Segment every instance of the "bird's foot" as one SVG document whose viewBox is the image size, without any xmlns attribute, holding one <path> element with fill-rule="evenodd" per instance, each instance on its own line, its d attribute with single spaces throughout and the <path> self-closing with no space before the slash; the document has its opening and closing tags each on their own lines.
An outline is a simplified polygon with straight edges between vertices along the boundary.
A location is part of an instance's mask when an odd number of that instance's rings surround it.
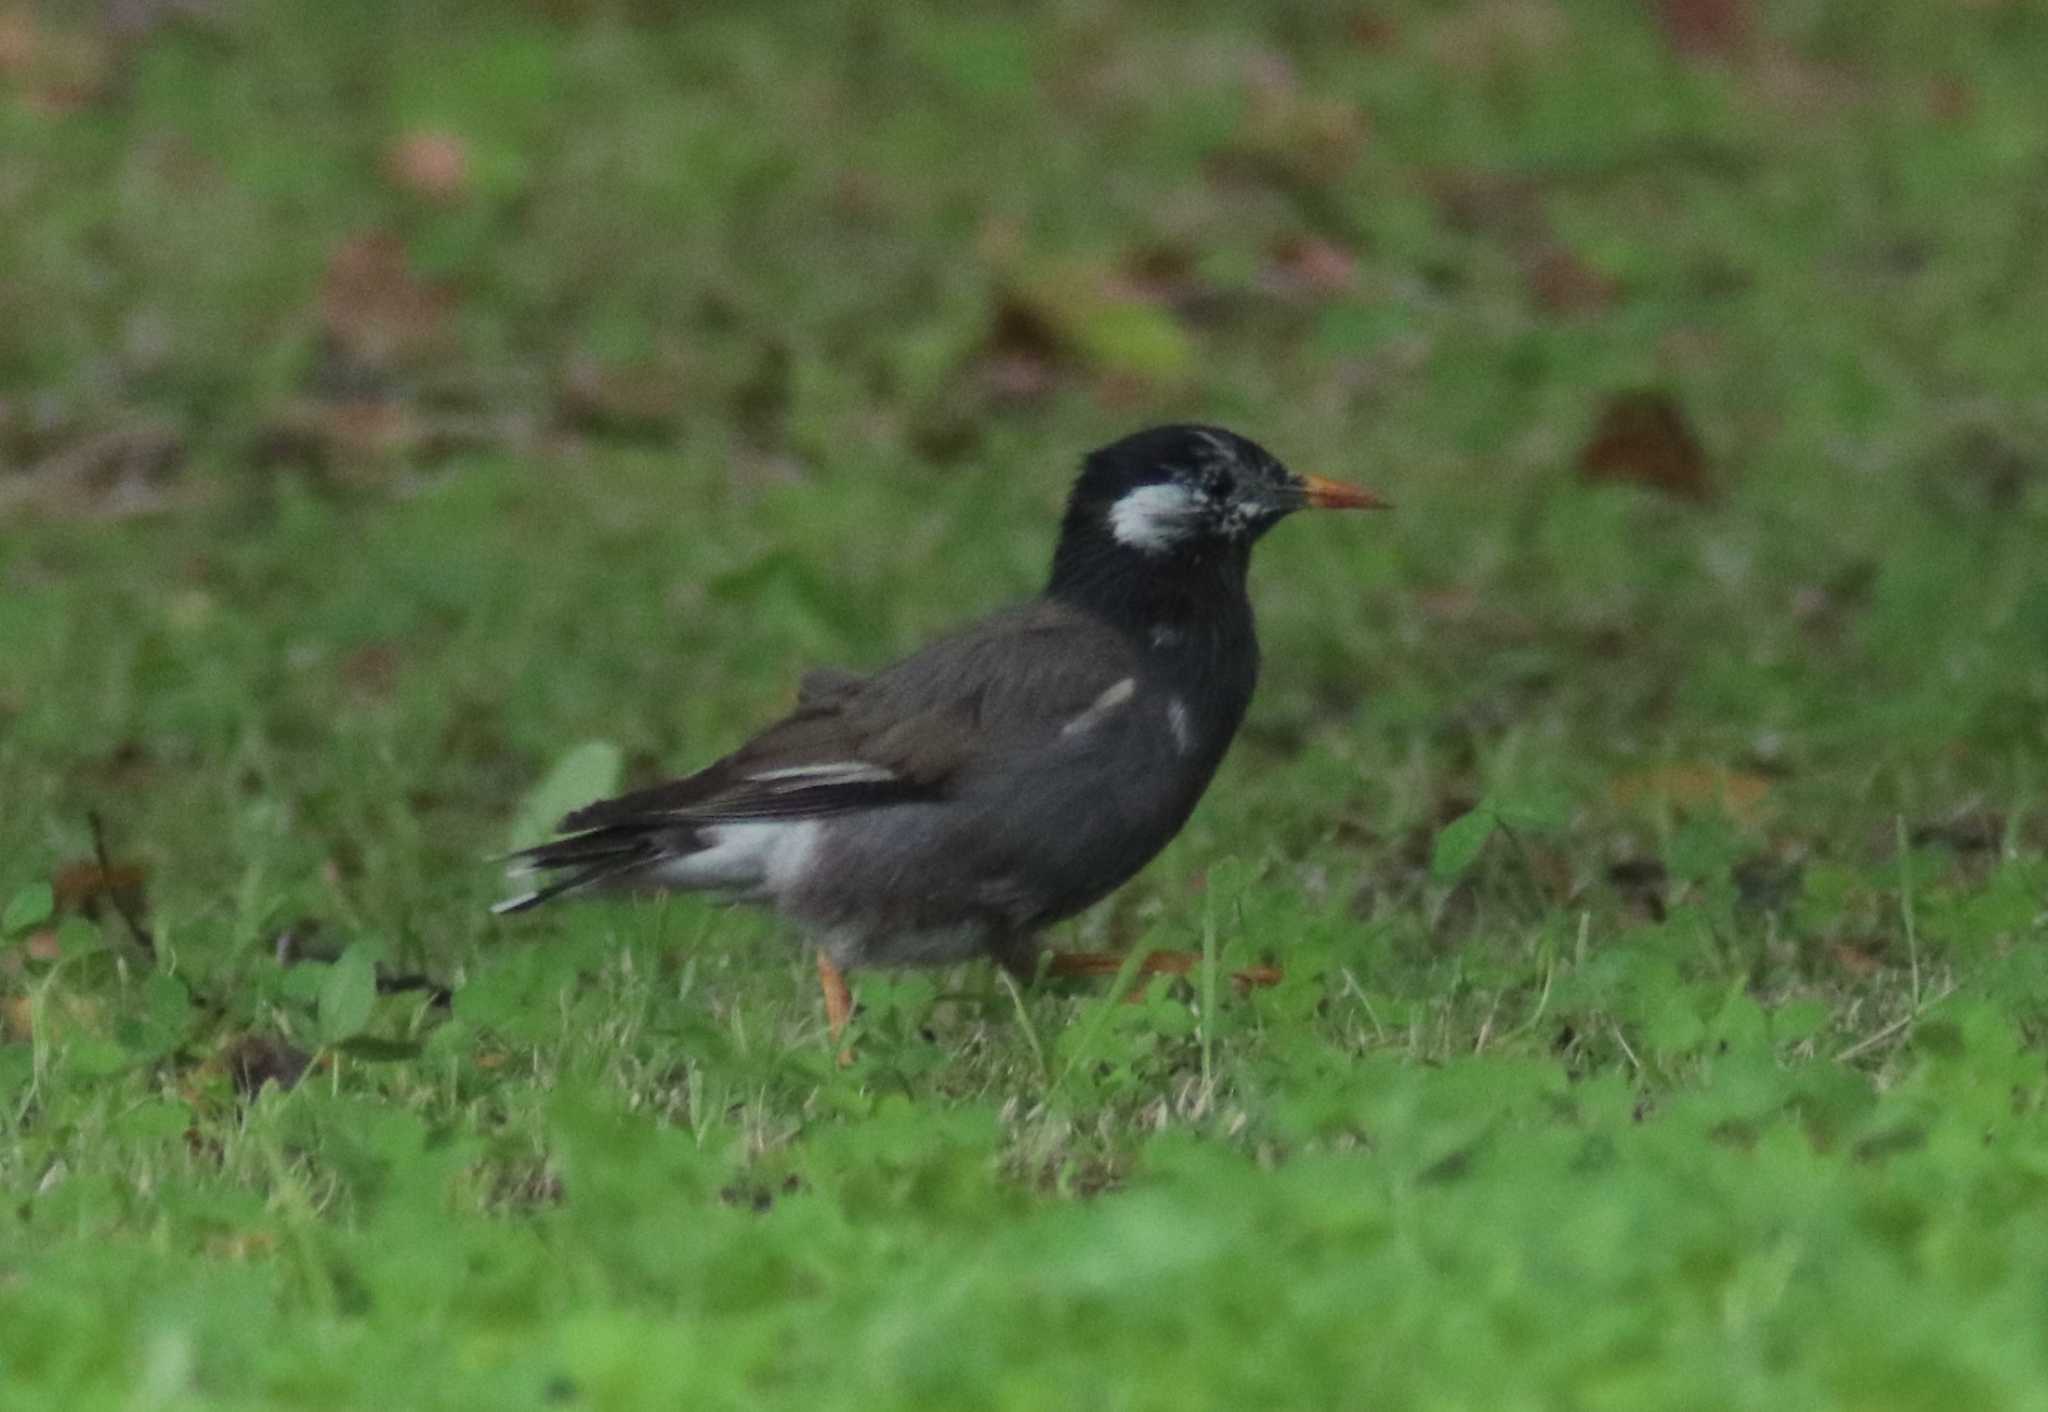
<svg viewBox="0 0 2048 1412">
<path fill-rule="evenodd" d="M 849 985 L 844 975 L 823 949 L 817 951 L 817 967 L 825 1004 L 829 1035 L 834 1045 L 838 1046 L 853 1010 L 853 1001 Z M 836 1062 L 842 1069 L 854 1063 L 854 1054 L 850 1046 L 838 1047 Z"/>
</svg>

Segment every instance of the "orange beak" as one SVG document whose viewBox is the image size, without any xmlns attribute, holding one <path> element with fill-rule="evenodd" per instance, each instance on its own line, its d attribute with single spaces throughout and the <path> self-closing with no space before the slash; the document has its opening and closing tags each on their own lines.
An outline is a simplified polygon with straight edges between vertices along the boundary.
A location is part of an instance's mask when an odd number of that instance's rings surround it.
<svg viewBox="0 0 2048 1412">
<path fill-rule="evenodd" d="M 1370 491 L 1343 483 L 1314 476 L 1302 476 L 1300 481 L 1305 503 L 1311 507 L 1325 509 L 1391 509 L 1389 502 Z"/>
</svg>

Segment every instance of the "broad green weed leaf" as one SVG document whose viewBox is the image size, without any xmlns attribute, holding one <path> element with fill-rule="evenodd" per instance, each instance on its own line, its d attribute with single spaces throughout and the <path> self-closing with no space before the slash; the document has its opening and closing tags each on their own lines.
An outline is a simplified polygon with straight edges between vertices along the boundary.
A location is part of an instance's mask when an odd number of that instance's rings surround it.
<svg viewBox="0 0 2048 1412">
<path fill-rule="evenodd" d="M 509 837 L 510 848 L 529 846 L 552 836 L 559 820 L 566 814 L 597 799 L 616 792 L 622 768 L 622 755 L 619 747 L 607 741 L 596 740 L 580 743 L 562 754 L 548 774 L 524 799 Z"/>
<path fill-rule="evenodd" d="M 1078 351 L 1091 366 L 1106 374 L 1169 382 L 1185 377 L 1194 364 L 1194 346 L 1186 331 L 1168 310 L 1152 302 L 1128 297 L 1104 271 L 1082 263 L 1055 269 L 1017 289 L 1016 300 L 1053 331 L 1058 341 Z"/>
<path fill-rule="evenodd" d="M 296 965 L 285 971 L 276 991 L 286 1000 L 309 1006 L 317 1006 L 320 990 L 326 982 L 327 969 L 320 965 Z"/>
<path fill-rule="evenodd" d="M 2011 1016 L 1998 1006 L 1986 1001 L 1958 1007 L 1956 1016 L 1960 1025 L 1964 1042 L 1972 1057 L 1984 1064 L 2007 1064 L 2020 1059 L 2024 1051 L 2024 1044 Z"/>
<path fill-rule="evenodd" d="M 56 936 L 59 953 L 66 961 L 100 950 L 104 944 L 104 938 L 98 926 L 84 917 L 68 917 L 57 927 Z"/>
<path fill-rule="evenodd" d="M 1738 990 L 1727 997 L 1709 1028 L 1710 1038 L 1728 1053 L 1741 1054 L 1770 1053 L 1770 1027 L 1768 1018 L 1758 1004 L 1744 992 Z"/>
<path fill-rule="evenodd" d="M 474 1052 L 478 1044 L 477 1026 L 465 1017 L 451 1017 L 428 1032 L 422 1043 L 422 1051 L 437 1059 L 455 1056 L 466 1056 Z"/>
<path fill-rule="evenodd" d="M 1735 827 L 1719 816 L 1706 816 L 1689 819 L 1674 831 L 1665 852 L 1665 861 L 1673 877 L 1697 882 L 1726 874 L 1744 851 L 1744 842 Z"/>
<path fill-rule="evenodd" d="M 180 1045 L 193 1023 L 193 996 L 175 976 L 162 971 L 152 971 L 141 985 L 141 1011 L 115 1027 L 115 1036 L 135 1060 L 156 1060 Z"/>
<path fill-rule="evenodd" d="M 48 881 L 40 881 L 27 885 L 16 892 L 0 916 L 0 933 L 15 934 L 47 921 L 54 911 L 54 890 Z"/>
<path fill-rule="evenodd" d="M 1534 833 L 1545 833 L 1559 831 L 1570 821 L 1573 802 L 1569 793 L 1561 789 L 1549 788 L 1534 788 L 1501 798 L 1493 803 L 1492 811 L 1499 822 L 1509 828 Z"/>
<path fill-rule="evenodd" d="M 1463 875 L 1476 861 L 1499 821 L 1490 801 L 1482 803 L 1445 826 L 1435 840 L 1431 860 L 1431 875 L 1440 882 L 1454 881 Z"/>
<path fill-rule="evenodd" d="M 144 1102 L 118 1116 L 110 1126 L 117 1136 L 136 1140 L 158 1141 L 180 1137 L 192 1126 L 193 1116 L 190 1105 L 178 1100 L 153 1099 Z"/>
<path fill-rule="evenodd" d="M 1706 1037 L 1706 1021 L 1700 1020 L 1700 1008 L 1689 991 L 1674 982 L 1669 987 L 1648 997 L 1642 1009 L 1642 1036 L 1656 1053 L 1692 1053 Z"/>
<path fill-rule="evenodd" d="M 153 1026 L 175 1032 L 182 1031 L 191 1018 L 191 997 L 185 982 L 175 975 L 159 971 L 150 974 L 143 984 L 143 994 L 148 1022 Z"/>
<path fill-rule="evenodd" d="M 1824 1002 L 1812 999 L 1800 999 L 1787 1002 L 1771 1012 L 1769 1019 L 1771 1036 L 1774 1042 L 1784 1044 L 1801 1042 L 1819 1033 L 1831 1020 L 1831 1011 Z"/>
<path fill-rule="evenodd" d="M 329 968 L 320 985 L 317 1006 L 319 1036 L 324 1044 L 335 1045 L 361 1032 L 369 1020 L 375 997 L 375 966 L 373 949 L 363 942 L 355 942 Z"/>
<path fill-rule="evenodd" d="M 76 1041 L 69 1046 L 65 1056 L 65 1066 L 72 1074 L 87 1078 L 104 1078 L 120 1072 L 132 1061 L 128 1051 L 112 1040 L 96 1037 L 86 1037 Z"/>
<path fill-rule="evenodd" d="M 184 982 L 176 976 L 154 971 L 142 984 L 142 1014 L 123 1020 L 116 1028 L 116 1038 L 131 1057 L 140 1060 L 155 1059 L 171 1052 L 182 1042 L 191 1024 L 192 1014 L 189 992 Z"/>
<path fill-rule="evenodd" d="M 1193 363 L 1192 342 L 1171 315 L 1149 304 L 1116 301 L 1077 311 L 1070 332 L 1089 360 L 1106 371 L 1166 381 L 1184 376 Z"/>
</svg>

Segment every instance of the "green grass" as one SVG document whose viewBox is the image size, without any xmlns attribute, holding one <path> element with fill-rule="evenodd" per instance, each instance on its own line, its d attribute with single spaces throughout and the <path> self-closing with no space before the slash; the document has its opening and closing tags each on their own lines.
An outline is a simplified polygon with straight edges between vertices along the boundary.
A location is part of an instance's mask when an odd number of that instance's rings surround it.
<svg viewBox="0 0 2048 1412">
<path fill-rule="evenodd" d="M 39 59 L 0 62 L 0 1402 L 27 1407 L 810 1407 L 2021 1408 L 2048 1405 L 2048 803 L 2047 23 L 2031 5 L 1775 5 L 1733 56 L 1682 59 L 1636 4 L 1270 5 L 558 4 L 385 7 L 233 4 L 117 41 L 60 7 L 35 19 Z M 522 805 L 579 742 L 609 742 L 634 781 L 709 758 L 784 704 L 806 665 L 870 665 L 1039 583 L 1078 454 L 1138 424 L 1187 415 L 1230 423 L 1302 468 L 1385 490 L 1398 514 L 1286 525 L 1254 570 L 1268 663 L 1248 729 L 1181 841 L 1060 944 L 1208 948 L 1212 969 L 1123 1004 L 1114 985 L 1008 989 L 987 969 L 860 977 L 855 1065 L 834 1065 L 808 963 L 769 920 L 685 899 L 486 917 Z M 1580 478 L 1575 463 L 1609 397 L 1659 388 L 1697 427 L 1715 492 L 1705 504 Z M 153 953 L 61 875 L 92 852 L 96 811 L 115 861 L 144 869 Z M 421 130 L 458 136 L 468 171 L 452 197 L 407 190 L 390 149 Z M 1241 995 L 1219 973 L 1280 962 L 1281 985 Z M 301 1083 L 245 1090 L 290 1051 L 313 1060 Z M 377 995 L 379 967 L 449 986 Z"/>
</svg>

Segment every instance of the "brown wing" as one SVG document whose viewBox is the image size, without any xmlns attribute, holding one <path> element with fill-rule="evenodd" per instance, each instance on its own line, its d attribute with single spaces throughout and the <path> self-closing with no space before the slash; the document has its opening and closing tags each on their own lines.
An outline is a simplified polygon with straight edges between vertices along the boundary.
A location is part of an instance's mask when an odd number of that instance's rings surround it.
<svg viewBox="0 0 2048 1412">
<path fill-rule="evenodd" d="M 693 775 L 581 808 L 561 821 L 562 832 L 815 816 L 944 796 L 950 783 L 982 756 L 1042 744 L 1136 666 L 1133 651 L 1120 633 L 1091 617 L 1042 600 L 1011 610 L 930 646 L 869 679 L 829 668 L 805 675 L 795 711 L 729 755 Z"/>
</svg>

